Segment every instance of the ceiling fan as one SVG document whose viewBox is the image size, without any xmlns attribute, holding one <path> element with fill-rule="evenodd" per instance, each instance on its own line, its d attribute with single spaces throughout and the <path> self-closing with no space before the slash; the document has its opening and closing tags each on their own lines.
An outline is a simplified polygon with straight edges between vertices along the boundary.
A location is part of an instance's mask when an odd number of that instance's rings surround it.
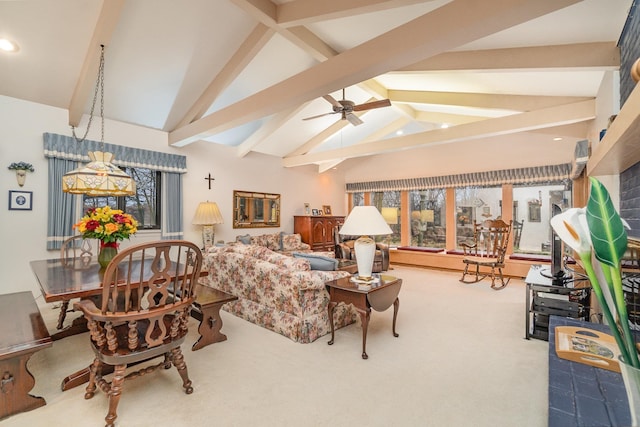
<svg viewBox="0 0 640 427">
<path fill-rule="evenodd" d="M 337 100 L 330 95 L 325 95 L 322 97 L 332 105 L 333 111 L 328 113 L 318 115 L 305 118 L 302 120 L 309 120 L 333 114 L 341 114 L 342 120 L 348 120 L 352 125 L 356 126 L 361 124 L 364 122 L 354 114 L 354 112 L 368 110 L 378 108 L 391 106 L 390 100 L 388 99 L 379 100 L 356 105 L 353 101 L 347 100 L 345 97 L 345 90 L 343 87 L 342 92 L 342 100 Z"/>
</svg>

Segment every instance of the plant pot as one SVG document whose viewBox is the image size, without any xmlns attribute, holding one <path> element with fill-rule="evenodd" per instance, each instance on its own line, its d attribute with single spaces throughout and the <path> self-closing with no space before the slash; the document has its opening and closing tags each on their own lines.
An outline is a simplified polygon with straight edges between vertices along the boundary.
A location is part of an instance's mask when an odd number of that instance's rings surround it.
<svg viewBox="0 0 640 427">
<path fill-rule="evenodd" d="M 113 258 L 117 255 L 118 249 L 118 244 L 115 242 L 108 242 L 110 243 L 100 242 L 100 251 L 98 257 L 98 262 L 102 269 L 105 269 L 109 264 Z"/>
<path fill-rule="evenodd" d="M 640 426 L 640 369 L 634 367 L 626 363 L 621 355 L 619 358 L 619 364 L 624 383 L 629 404 L 630 415 L 631 415 L 632 426 Z"/>
</svg>

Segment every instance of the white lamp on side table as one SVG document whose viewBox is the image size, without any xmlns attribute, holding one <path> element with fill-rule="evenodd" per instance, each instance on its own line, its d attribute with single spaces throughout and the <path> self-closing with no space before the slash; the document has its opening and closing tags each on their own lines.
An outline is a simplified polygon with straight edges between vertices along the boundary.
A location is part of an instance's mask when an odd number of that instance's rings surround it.
<svg viewBox="0 0 640 427">
<path fill-rule="evenodd" d="M 204 249 L 206 250 L 214 245 L 214 224 L 223 224 L 223 219 L 219 209 L 216 203 L 207 201 L 208 202 L 201 202 L 196 211 L 192 224 L 197 225 L 203 225 L 203 239 Z"/>
<path fill-rule="evenodd" d="M 368 236 L 392 234 L 391 229 L 375 206 L 355 206 L 344 222 L 338 234 L 361 236 L 355 241 L 354 246 L 355 253 L 358 270 L 358 280 L 367 281 L 372 281 L 372 272 L 376 246 L 376 242 Z"/>
</svg>

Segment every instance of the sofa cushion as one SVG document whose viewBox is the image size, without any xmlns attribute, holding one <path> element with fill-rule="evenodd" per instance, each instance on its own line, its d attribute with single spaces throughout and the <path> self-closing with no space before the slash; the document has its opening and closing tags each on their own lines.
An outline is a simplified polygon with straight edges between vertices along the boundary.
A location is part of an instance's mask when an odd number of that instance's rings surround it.
<svg viewBox="0 0 640 427">
<path fill-rule="evenodd" d="M 252 239 L 250 235 L 248 234 L 244 235 L 239 235 L 236 237 L 236 241 L 245 244 L 250 244 L 252 243 Z"/>
<path fill-rule="evenodd" d="M 281 250 L 288 251 L 300 249 L 302 241 L 301 239 L 301 235 L 297 233 L 293 234 L 282 234 L 282 246 Z"/>
<path fill-rule="evenodd" d="M 295 258 L 299 258 L 303 259 L 308 260 L 310 264 L 311 270 L 332 271 L 337 270 L 338 264 L 338 260 L 334 258 L 330 258 L 325 256 L 313 254 L 305 253 L 294 252 L 293 255 Z"/>
<path fill-rule="evenodd" d="M 263 246 L 267 248 L 278 252 L 281 248 L 280 237 L 280 233 L 274 233 L 272 234 L 265 234 L 251 237 L 251 242 L 256 245 Z"/>
</svg>

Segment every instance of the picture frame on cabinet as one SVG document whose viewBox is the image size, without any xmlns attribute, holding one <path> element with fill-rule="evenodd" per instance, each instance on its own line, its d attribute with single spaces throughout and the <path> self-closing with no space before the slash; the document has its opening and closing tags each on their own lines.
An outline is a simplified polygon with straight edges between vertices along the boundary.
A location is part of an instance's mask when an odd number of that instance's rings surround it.
<svg viewBox="0 0 640 427">
<path fill-rule="evenodd" d="M 331 215 L 331 209 L 330 205 L 323 205 L 323 209 L 324 215 Z"/>
<path fill-rule="evenodd" d="M 319 213 L 318 209 L 312 209 L 312 215 L 314 216 L 318 216 L 319 214 Z"/>
<path fill-rule="evenodd" d="M 304 214 L 307 215 L 311 215 L 311 211 L 310 204 L 308 203 L 304 203 Z"/>
<path fill-rule="evenodd" d="M 33 192 L 29 191 L 21 191 L 9 190 L 9 202 L 8 210 L 32 210 L 32 202 Z"/>
<path fill-rule="evenodd" d="M 318 214 L 319 216 L 323 216 L 324 214 L 324 213 L 322 209 L 320 209 L 319 211 L 318 209 Z"/>
</svg>

